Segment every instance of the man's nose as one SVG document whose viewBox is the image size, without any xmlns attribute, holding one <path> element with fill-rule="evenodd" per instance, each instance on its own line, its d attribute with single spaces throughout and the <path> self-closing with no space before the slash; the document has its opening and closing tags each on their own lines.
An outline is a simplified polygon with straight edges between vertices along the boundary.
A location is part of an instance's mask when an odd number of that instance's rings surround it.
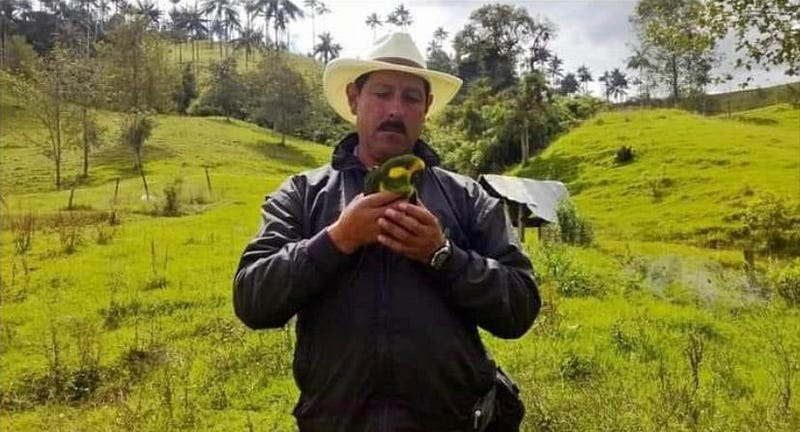
<svg viewBox="0 0 800 432">
<path fill-rule="evenodd" d="M 387 110 L 390 117 L 398 117 L 401 115 L 403 107 L 403 101 L 401 95 L 395 95 L 388 101 L 388 105 Z"/>
</svg>

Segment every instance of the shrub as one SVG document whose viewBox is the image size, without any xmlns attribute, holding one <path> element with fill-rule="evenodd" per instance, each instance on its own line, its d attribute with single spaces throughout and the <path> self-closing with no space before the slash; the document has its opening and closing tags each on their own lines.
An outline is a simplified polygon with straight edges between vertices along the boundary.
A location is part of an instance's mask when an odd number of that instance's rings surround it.
<svg viewBox="0 0 800 432">
<path fill-rule="evenodd" d="M 557 215 L 558 221 L 557 225 L 556 238 L 563 243 L 572 245 L 587 246 L 593 242 L 594 236 L 593 230 L 589 221 L 580 216 L 571 201 L 567 199 L 560 202 L 557 211 Z M 552 238 L 552 234 L 546 237 Z"/>
<path fill-rule="evenodd" d="M 775 293 L 784 300 L 791 307 L 800 307 L 800 259 L 795 259 L 794 262 L 778 271 L 772 278 Z"/>
<path fill-rule="evenodd" d="M 18 254 L 23 254 L 31 249 L 32 245 L 32 240 L 36 227 L 36 217 L 32 212 L 28 212 L 12 218 L 11 222 L 11 226 L 13 233 L 13 239 L 16 250 Z"/>
<path fill-rule="evenodd" d="M 623 145 L 617 151 L 615 157 L 615 163 L 620 165 L 632 162 L 635 157 L 632 147 L 627 146 Z"/>
<path fill-rule="evenodd" d="M 172 184 L 164 188 L 163 192 L 165 197 L 162 212 L 163 216 L 179 216 L 181 213 L 181 205 L 179 200 L 182 186 L 182 179 L 176 179 Z"/>
</svg>

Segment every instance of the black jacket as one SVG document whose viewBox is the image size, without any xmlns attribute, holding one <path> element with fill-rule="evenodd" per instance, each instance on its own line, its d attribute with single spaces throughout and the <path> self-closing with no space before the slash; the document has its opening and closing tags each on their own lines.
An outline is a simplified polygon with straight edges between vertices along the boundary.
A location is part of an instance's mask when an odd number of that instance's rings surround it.
<svg viewBox="0 0 800 432">
<path fill-rule="evenodd" d="M 301 431 L 438 431 L 467 430 L 473 404 L 492 386 L 494 371 L 479 336 L 478 326 L 501 338 L 519 338 L 530 328 L 541 304 L 529 259 L 520 248 L 500 201 L 489 196 L 475 181 L 439 168 L 437 155 L 420 140 L 414 150 L 429 166 L 417 178 L 418 199 L 438 218 L 454 247 L 453 255 L 439 272 L 375 244 L 347 256 L 337 250 L 324 229 L 336 220 L 342 210 L 362 189 L 365 169 L 353 153 L 358 139 L 355 134 L 347 136 L 335 149 L 331 165 L 290 177 L 262 206 L 263 224 L 255 239 L 245 248 L 234 282 L 235 313 L 247 325 L 256 329 L 282 326 L 295 314 L 297 339 L 293 370 L 301 395 L 294 411 Z"/>
</svg>

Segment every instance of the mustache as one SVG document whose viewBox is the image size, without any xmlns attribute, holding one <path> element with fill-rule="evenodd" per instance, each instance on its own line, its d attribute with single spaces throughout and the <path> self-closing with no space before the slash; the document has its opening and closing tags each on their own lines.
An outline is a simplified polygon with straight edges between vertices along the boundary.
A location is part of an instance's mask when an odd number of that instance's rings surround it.
<svg viewBox="0 0 800 432">
<path fill-rule="evenodd" d="M 396 132 L 406 134 L 406 128 L 403 122 L 398 120 L 388 120 L 382 123 L 381 123 L 378 129 L 380 131 Z"/>
</svg>

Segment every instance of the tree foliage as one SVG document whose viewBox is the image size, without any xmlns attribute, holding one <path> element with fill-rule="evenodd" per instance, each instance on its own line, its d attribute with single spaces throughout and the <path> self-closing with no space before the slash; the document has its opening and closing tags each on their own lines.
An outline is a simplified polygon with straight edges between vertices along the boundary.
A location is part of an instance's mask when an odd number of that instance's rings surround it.
<svg viewBox="0 0 800 432">
<path fill-rule="evenodd" d="M 260 125 L 270 127 L 281 134 L 281 143 L 285 143 L 285 134 L 298 131 L 305 123 L 310 110 L 309 93 L 305 82 L 302 76 L 288 65 L 282 58 L 261 61 L 256 71 L 248 76 L 247 80 L 252 98 L 249 102 L 249 119 Z"/>
<path fill-rule="evenodd" d="M 769 68 L 773 67 L 784 68 L 785 75 L 794 76 L 800 75 L 800 2 L 789 0 L 708 0 L 705 4 L 700 25 L 718 39 L 732 33 L 736 43 L 736 49 L 740 54 L 736 64 L 750 71 L 755 64 Z"/>
<path fill-rule="evenodd" d="M 498 90 L 513 86 L 517 78 L 517 68 L 522 63 L 523 57 L 528 50 L 530 42 L 546 43 L 555 32 L 554 27 L 548 21 L 537 21 L 530 16 L 525 8 L 506 5 L 495 4 L 484 6 L 472 12 L 470 20 L 464 28 L 456 34 L 453 44 L 455 50 L 458 74 L 468 83 L 482 77 L 487 77 L 493 89 Z"/>
<path fill-rule="evenodd" d="M 715 43 L 715 38 L 712 32 L 700 26 L 703 4 L 698 0 L 640 0 L 631 19 L 640 42 L 640 46 L 647 55 L 647 61 L 649 68 L 660 83 L 669 89 L 673 105 L 677 105 L 686 88 L 694 85 L 693 77 L 697 76 L 693 72 L 698 61 L 710 61 Z"/>
</svg>

